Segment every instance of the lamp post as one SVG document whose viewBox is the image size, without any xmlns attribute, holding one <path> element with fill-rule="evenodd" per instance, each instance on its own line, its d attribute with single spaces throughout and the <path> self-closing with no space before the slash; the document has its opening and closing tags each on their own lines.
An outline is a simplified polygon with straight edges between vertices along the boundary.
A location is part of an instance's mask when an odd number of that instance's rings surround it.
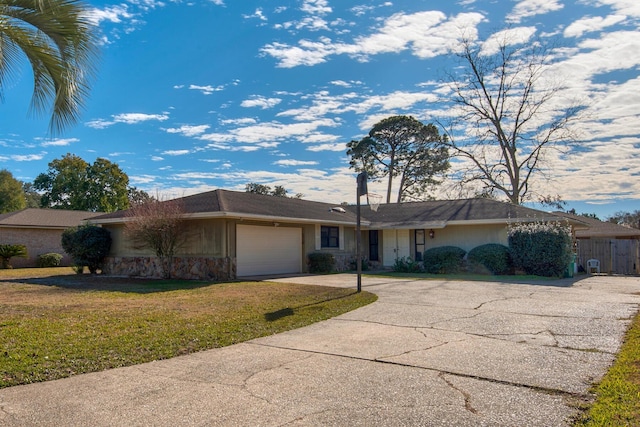
<svg viewBox="0 0 640 427">
<path fill-rule="evenodd" d="M 357 277 L 357 293 L 361 292 L 362 282 L 362 253 L 361 230 L 361 210 L 360 197 L 368 193 L 367 186 L 367 176 L 366 172 L 361 172 L 357 177 L 357 196 L 356 213 L 357 217 L 356 230 L 356 255 Z"/>
</svg>

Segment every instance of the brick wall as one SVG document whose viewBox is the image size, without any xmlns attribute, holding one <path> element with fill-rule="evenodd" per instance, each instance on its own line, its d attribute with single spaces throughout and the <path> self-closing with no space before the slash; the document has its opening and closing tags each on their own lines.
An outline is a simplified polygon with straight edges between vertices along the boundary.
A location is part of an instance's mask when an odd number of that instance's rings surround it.
<svg viewBox="0 0 640 427">
<path fill-rule="evenodd" d="M 11 228 L 0 228 L 0 244 L 21 244 L 27 246 L 28 258 L 15 257 L 10 260 L 10 264 L 15 268 L 32 267 L 36 267 L 38 256 L 42 254 L 53 252 L 63 255 L 61 265 L 67 266 L 71 264 L 71 259 L 63 250 L 61 246 L 61 238 L 63 230 L 47 229 Z"/>
</svg>

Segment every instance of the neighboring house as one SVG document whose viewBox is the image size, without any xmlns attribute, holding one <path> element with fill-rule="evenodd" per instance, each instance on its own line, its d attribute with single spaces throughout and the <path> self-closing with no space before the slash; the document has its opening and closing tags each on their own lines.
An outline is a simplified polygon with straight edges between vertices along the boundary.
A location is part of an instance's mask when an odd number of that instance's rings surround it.
<svg viewBox="0 0 640 427">
<path fill-rule="evenodd" d="M 329 252 L 335 256 L 338 270 L 348 270 L 356 255 L 356 206 L 344 206 L 296 199 L 222 190 L 216 190 L 182 198 L 182 204 L 189 227 L 187 243 L 182 246 L 174 261 L 174 277 L 211 280 L 224 280 L 258 275 L 295 274 L 308 272 L 307 257 L 312 252 Z M 364 205 L 361 210 L 362 242 L 362 255 L 377 266 L 392 267 L 398 258 L 407 257 L 419 260 L 424 250 L 438 246 L 455 245 L 468 251 L 476 246 L 487 243 L 507 244 L 507 229 L 509 223 L 538 220 L 559 220 L 560 218 L 549 213 L 487 199 L 415 202 L 398 204 L 382 204 L 376 213 Z M 127 210 L 92 218 L 92 223 L 99 224 L 109 230 L 113 241 L 110 254 L 102 271 L 109 274 L 136 276 L 158 276 L 160 270 L 152 251 L 135 249 L 126 236 L 124 224 L 127 218 Z"/>
<path fill-rule="evenodd" d="M 27 246 L 28 258 L 15 257 L 11 259 L 11 265 L 16 268 L 27 267 L 36 267 L 38 255 L 54 252 L 63 255 L 61 265 L 71 265 L 71 258 L 66 255 L 61 246 L 61 238 L 63 230 L 85 223 L 87 219 L 103 214 L 84 211 L 27 208 L 25 209 L 0 215 L 0 244 L 21 244 Z"/>
<path fill-rule="evenodd" d="M 583 225 L 576 225 L 575 232 L 577 264 L 586 270 L 588 260 L 595 259 L 599 261 L 601 273 L 618 274 L 640 274 L 640 230 L 583 216 L 579 216 L 561 212 L 553 212 L 555 214 L 576 222 L 581 222 Z"/>
</svg>

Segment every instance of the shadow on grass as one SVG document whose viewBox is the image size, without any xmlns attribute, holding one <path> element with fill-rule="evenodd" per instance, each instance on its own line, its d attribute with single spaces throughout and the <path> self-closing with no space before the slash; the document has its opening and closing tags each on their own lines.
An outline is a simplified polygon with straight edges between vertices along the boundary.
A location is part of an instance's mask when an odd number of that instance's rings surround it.
<svg viewBox="0 0 640 427">
<path fill-rule="evenodd" d="M 266 321 L 271 322 L 296 314 L 296 310 L 309 307 L 317 306 L 324 303 L 345 298 L 350 297 L 358 293 L 354 291 L 350 293 L 345 295 L 344 295 L 326 299 L 312 303 L 306 304 L 301 305 L 293 308 L 289 307 L 284 308 L 273 312 L 265 313 L 264 317 Z"/>
<path fill-rule="evenodd" d="M 13 279 L 3 280 L 8 282 L 46 286 L 50 286 L 79 291 L 98 291 L 132 293 L 142 294 L 175 291 L 175 290 L 194 289 L 210 286 L 216 284 L 216 282 L 211 282 L 187 280 L 179 280 L 143 278 L 131 278 L 84 274 L 72 274 L 68 275 L 61 275 L 46 277 Z"/>
</svg>

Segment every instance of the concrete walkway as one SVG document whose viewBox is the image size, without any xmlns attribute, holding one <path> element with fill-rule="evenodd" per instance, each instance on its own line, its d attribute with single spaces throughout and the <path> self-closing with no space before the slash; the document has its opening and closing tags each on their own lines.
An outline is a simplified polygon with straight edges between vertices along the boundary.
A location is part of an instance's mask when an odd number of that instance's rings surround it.
<svg viewBox="0 0 640 427">
<path fill-rule="evenodd" d="M 311 326 L 233 346 L 166 360 L 44 383 L 0 389 L 0 425 L 9 426 L 345 426 L 551 426 L 568 425 L 578 403 L 591 399 L 588 388 L 606 372 L 619 348 L 624 333 L 640 304 L 640 278 L 593 276 L 574 283 L 563 281 L 540 284 L 410 280 L 364 277 L 364 289 L 376 293 L 380 301 L 349 313 Z M 281 281 L 355 287 L 354 275 L 293 277 Z"/>
</svg>

